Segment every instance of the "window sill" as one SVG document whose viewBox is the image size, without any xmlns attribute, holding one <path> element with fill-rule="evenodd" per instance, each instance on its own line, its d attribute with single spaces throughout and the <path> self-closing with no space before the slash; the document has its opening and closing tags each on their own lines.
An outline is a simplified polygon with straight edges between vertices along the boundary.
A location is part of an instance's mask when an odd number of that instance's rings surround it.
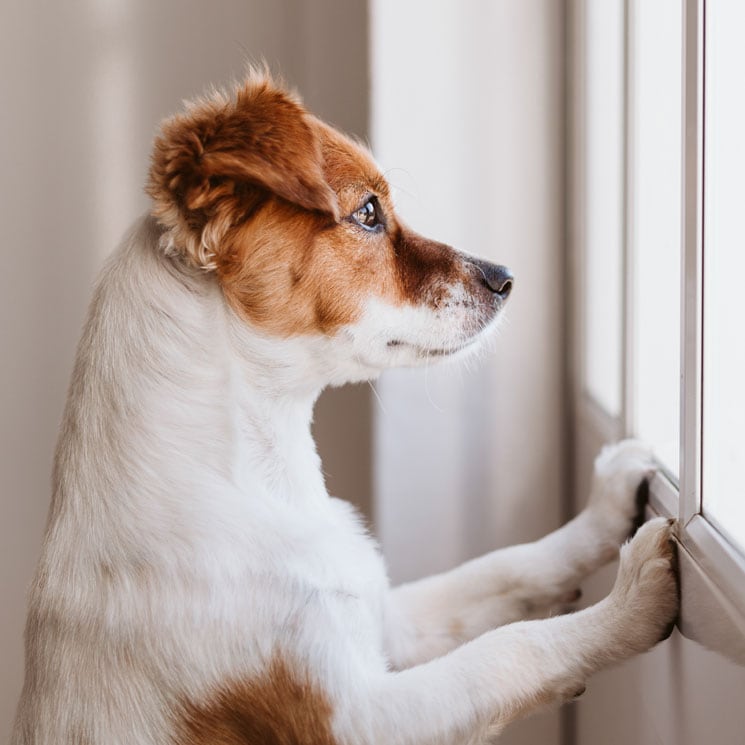
<svg viewBox="0 0 745 745">
<path fill-rule="evenodd" d="M 745 666 L 745 557 L 710 523 L 699 512 L 689 513 L 692 506 L 681 503 L 678 488 L 666 474 L 660 470 L 650 484 L 647 517 L 661 516 L 679 519 L 679 561 L 681 584 L 681 611 L 678 627 L 683 635 L 707 649 L 717 652 L 738 665 Z M 578 395 L 577 421 L 585 436 L 580 452 L 580 466 L 582 470 L 591 470 L 592 459 L 604 443 L 620 439 L 624 436 L 623 426 L 618 417 L 610 417 L 589 395 Z"/>
<path fill-rule="evenodd" d="M 708 649 L 719 653 L 739 665 L 745 665 L 745 559 L 701 514 L 696 514 L 685 524 L 679 524 L 679 549 L 678 553 L 681 591 L 681 609 L 678 627 L 684 636 Z M 657 475 L 650 485 L 648 517 L 661 516 L 678 518 L 679 506 L 677 490 L 664 475 Z"/>
</svg>

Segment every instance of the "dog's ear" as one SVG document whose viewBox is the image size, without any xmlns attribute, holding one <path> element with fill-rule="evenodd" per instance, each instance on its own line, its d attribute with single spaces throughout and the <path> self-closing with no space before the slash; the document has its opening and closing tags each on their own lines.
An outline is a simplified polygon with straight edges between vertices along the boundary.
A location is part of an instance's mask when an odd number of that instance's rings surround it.
<svg viewBox="0 0 745 745">
<path fill-rule="evenodd" d="M 211 268 L 227 231 L 240 222 L 272 193 L 304 209 L 323 213 L 338 220 L 338 207 L 336 196 L 324 177 L 320 138 L 314 120 L 297 100 L 266 77 L 253 75 L 231 98 L 219 93 L 189 104 L 186 112 L 165 120 L 155 141 L 147 190 L 155 203 L 154 213 L 170 232 L 171 244 L 200 266 Z"/>
</svg>

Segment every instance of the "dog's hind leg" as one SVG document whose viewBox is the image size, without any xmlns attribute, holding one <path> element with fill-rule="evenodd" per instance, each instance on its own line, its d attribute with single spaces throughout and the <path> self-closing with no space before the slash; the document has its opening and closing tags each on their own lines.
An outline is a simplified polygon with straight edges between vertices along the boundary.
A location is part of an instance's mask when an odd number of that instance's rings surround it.
<svg viewBox="0 0 745 745">
<path fill-rule="evenodd" d="M 397 666 L 404 667 L 422 662 L 444 653 L 490 629 L 518 620 L 539 617 L 579 599 L 579 585 L 586 576 L 615 557 L 621 544 L 631 533 L 640 511 L 636 491 L 654 469 L 649 450 L 640 443 L 628 440 L 603 450 L 596 460 L 593 486 L 588 505 L 578 516 L 558 530 L 535 542 L 501 549 L 469 562 L 451 571 L 399 587 L 391 592 L 388 612 L 388 640 L 391 657 Z"/>
</svg>

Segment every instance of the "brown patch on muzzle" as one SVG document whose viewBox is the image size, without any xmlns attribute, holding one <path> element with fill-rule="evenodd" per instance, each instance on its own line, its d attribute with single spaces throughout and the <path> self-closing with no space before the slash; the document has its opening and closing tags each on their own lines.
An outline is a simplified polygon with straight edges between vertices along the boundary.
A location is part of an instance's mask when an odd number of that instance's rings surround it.
<svg viewBox="0 0 745 745">
<path fill-rule="evenodd" d="M 397 275 L 402 301 L 414 304 L 425 304 L 435 308 L 440 306 L 446 298 L 450 289 L 459 283 L 468 284 L 470 279 L 467 264 L 463 257 L 451 247 L 425 238 L 406 228 L 400 228 L 392 239 L 395 249 Z"/>
</svg>

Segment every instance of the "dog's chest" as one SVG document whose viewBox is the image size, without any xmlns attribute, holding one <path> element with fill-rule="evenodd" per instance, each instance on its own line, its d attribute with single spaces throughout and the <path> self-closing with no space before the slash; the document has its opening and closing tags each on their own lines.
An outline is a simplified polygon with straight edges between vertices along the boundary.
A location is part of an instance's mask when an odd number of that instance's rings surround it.
<svg viewBox="0 0 745 745">
<path fill-rule="evenodd" d="M 263 607 L 276 623 L 282 624 L 290 617 L 296 617 L 313 604 L 333 610 L 344 606 L 344 612 L 367 616 L 371 623 L 379 621 L 388 583 L 386 569 L 375 540 L 371 538 L 354 509 L 342 500 L 325 497 L 321 500 L 294 504 L 281 500 L 256 500 L 233 526 L 223 522 L 211 533 L 210 548 L 217 560 L 210 565 L 216 574 L 207 582 L 210 596 L 235 598 L 237 616 L 252 615 L 257 607 Z"/>
<path fill-rule="evenodd" d="M 348 503 L 327 498 L 320 504 L 290 505 L 270 511 L 271 520 L 253 525 L 244 579 L 230 596 L 239 599 L 228 622 L 229 633 L 244 641 L 247 661 L 259 656 L 265 659 L 278 649 L 315 667 L 322 663 L 315 657 L 363 659 L 365 668 L 383 670 L 386 664 L 384 646 L 385 602 L 388 586 L 386 569 L 376 543 L 361 524 L 359 517 Z"/>
<path fill-rule="evenodd" d="M 376 544 L 362 525 L 358 516 L 350 505 L 340 500 L 331 499 L 323 513 L 300 514 L 293 520 L 293 524 L 283 542 L 287 552 L 281 566 L 293 577 L 320 591 L 336 592 L 351 597 L 356 597 L 365 602 L 376 602 L 387 586 L 387 578 L 384 563 Z"/>
</svg>

